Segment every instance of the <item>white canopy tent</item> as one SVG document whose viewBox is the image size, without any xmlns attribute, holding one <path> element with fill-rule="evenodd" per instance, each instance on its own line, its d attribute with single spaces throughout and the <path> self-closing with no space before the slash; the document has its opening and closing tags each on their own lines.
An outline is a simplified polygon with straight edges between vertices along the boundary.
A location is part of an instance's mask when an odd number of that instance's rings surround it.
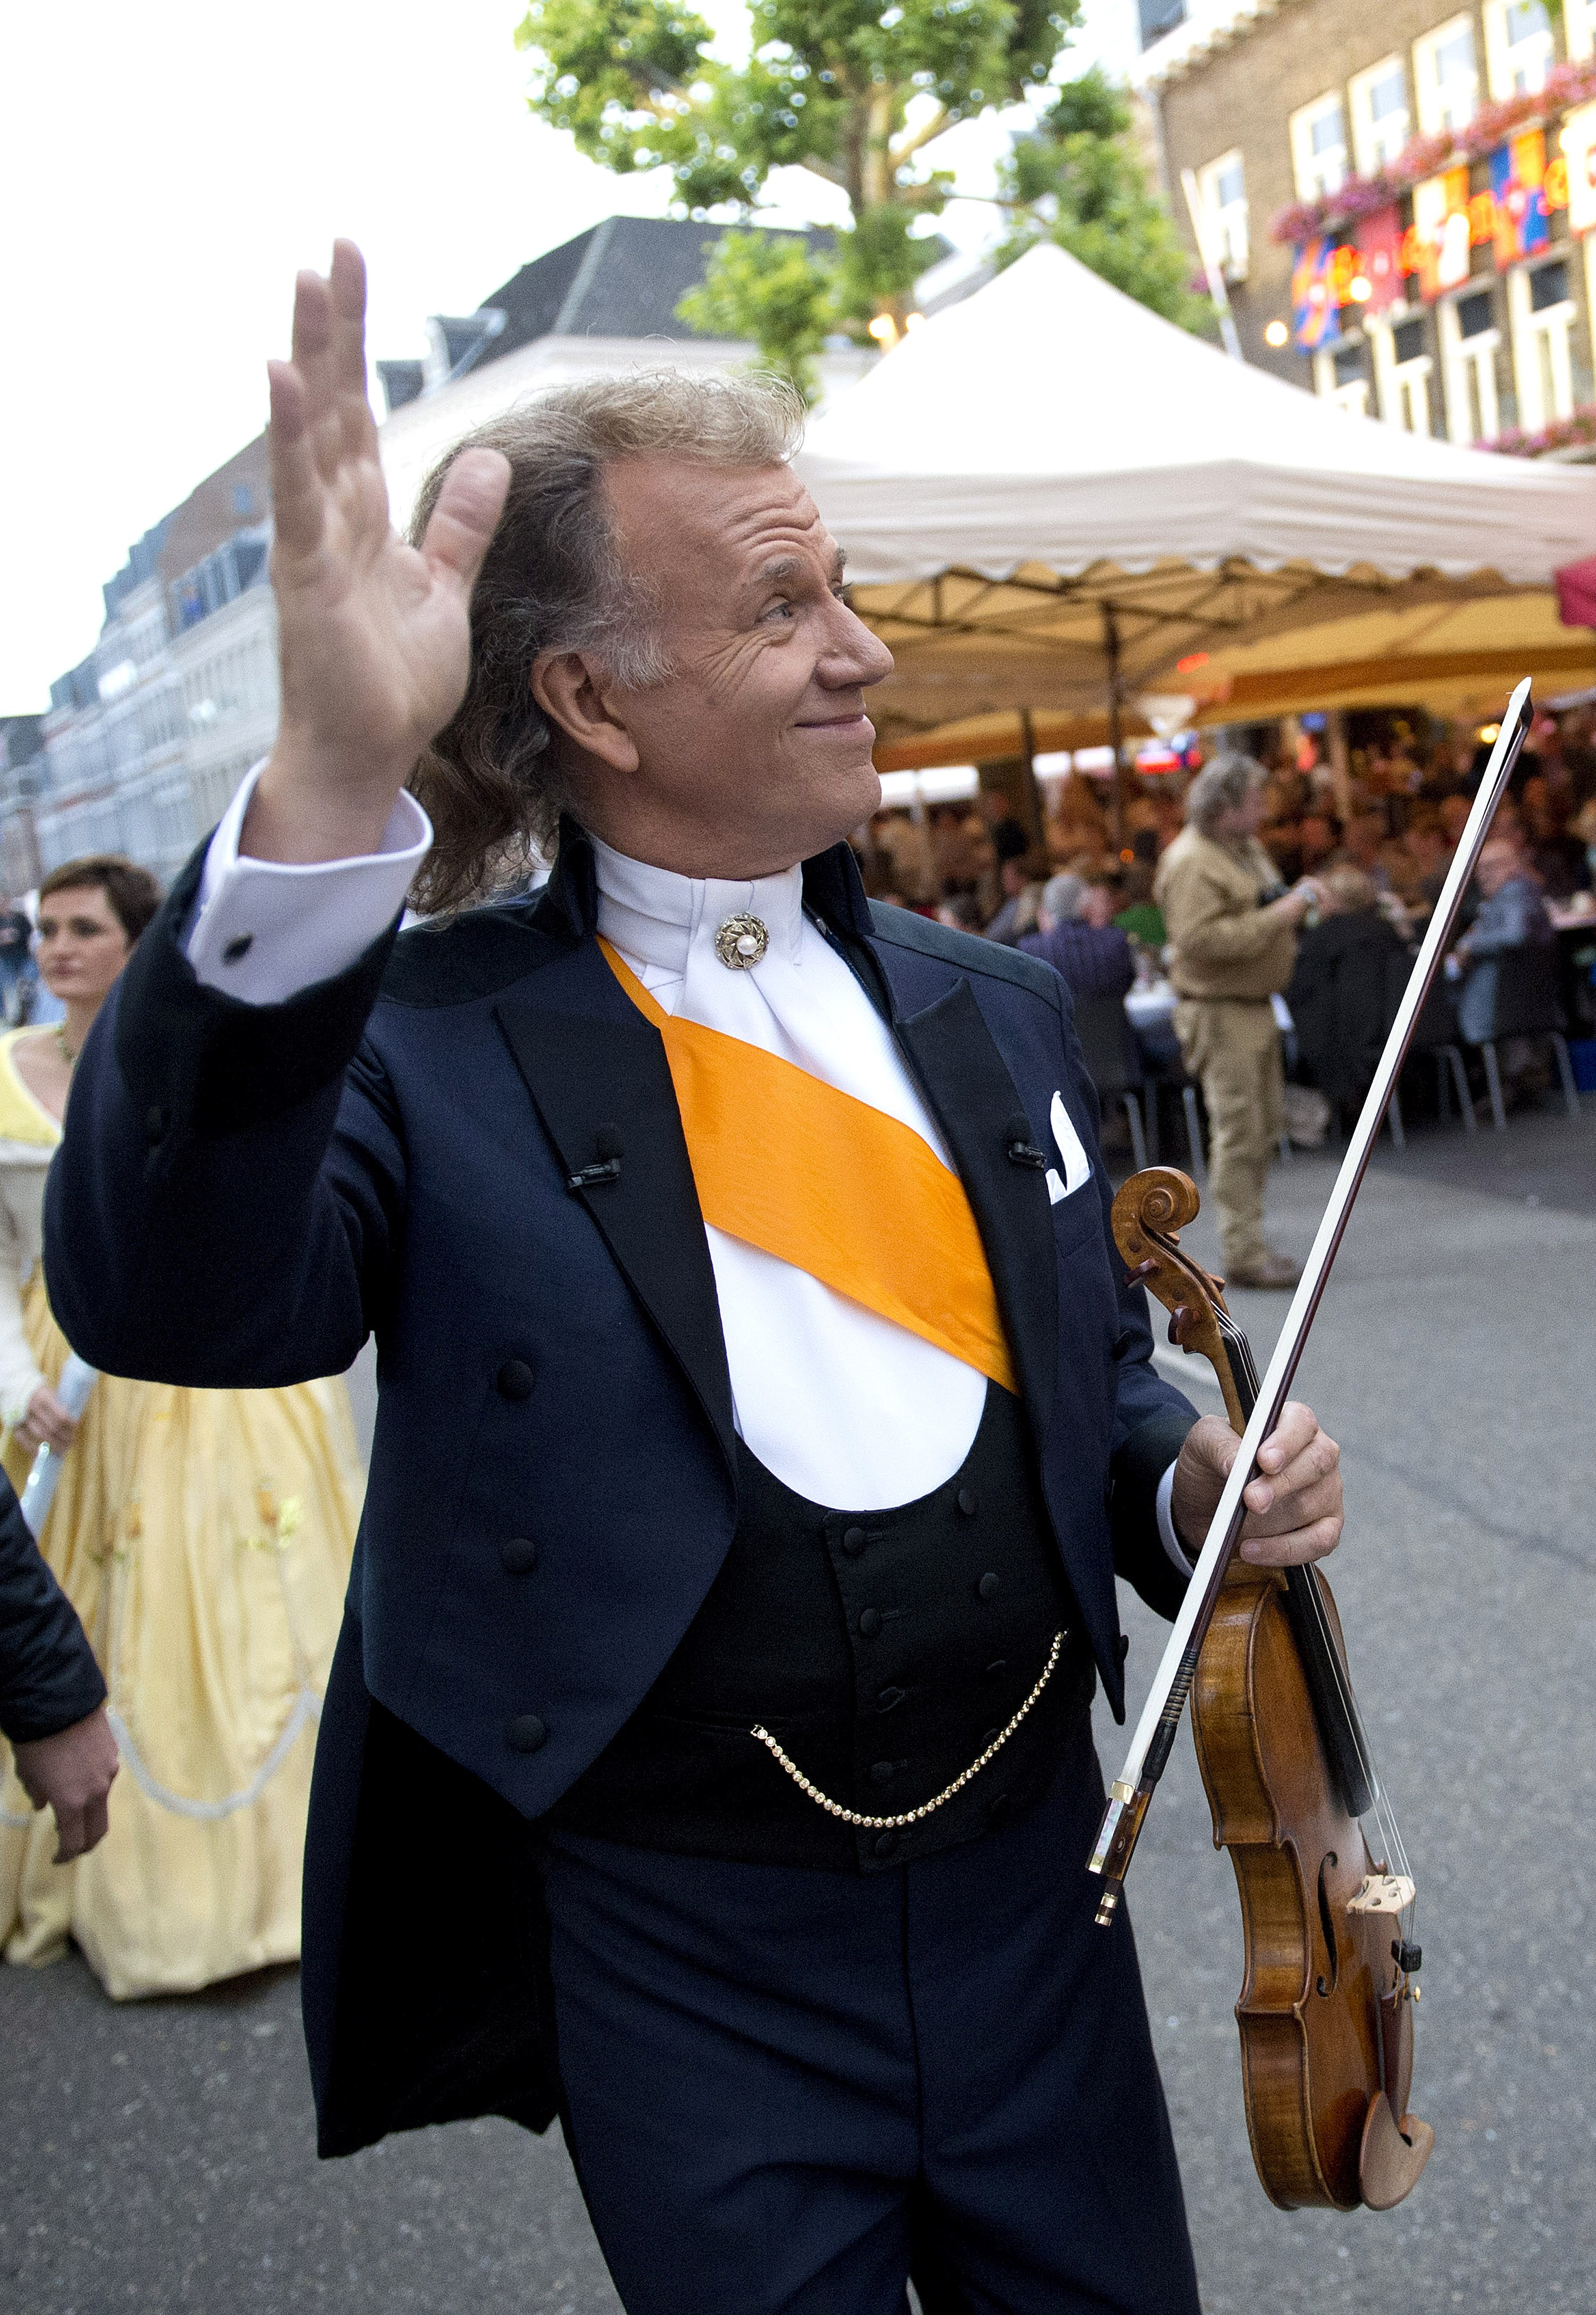
<svg viewBox="0 0 1596 2315">
<path fill-rule="evenodd" d="M 878 695 L 891 735 L 1009 707 L 1086 713 L 1137 691 L 1180 692 L 1185 675 L 1243 644 L 1255 670 L 1261 641 L 1376 611 L 1433 615 L 1439 607 L 1530 590 L 1547 599 L 1532 611 L 1557 632 L 1552 572 L 1596 549 L 1596 472 L 1467 450 L 1353 417 L 1197 340 L 1124 296 L 1054 245 L 1037 247 L 972 297 L 922 324 L 813 427 L 796 464 L 847 554 L 856 605 L 894 650 L 899 670 Z"/>
</svg>

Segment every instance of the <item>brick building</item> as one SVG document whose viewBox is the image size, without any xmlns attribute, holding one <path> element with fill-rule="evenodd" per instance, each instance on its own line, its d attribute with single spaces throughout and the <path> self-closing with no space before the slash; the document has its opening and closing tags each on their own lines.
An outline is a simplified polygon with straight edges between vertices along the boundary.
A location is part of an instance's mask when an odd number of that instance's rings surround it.
<svg viewBox="0 0 1596 2315">
<path fill-rule="evenodd" d="M 1131 76 L 1149 105 L 1172 202 L 1196 254 L 1190 200 L 1225 276 L 1245 357 L 1370 418 L 1463 442 L 1501 439 L 1570 457 L 1596 442 L 1596 0 L 1568 0 L 1556 25 L 1539 1 L 1352 0 L 1139 0 L 1142 49 Z"/>
</svg>

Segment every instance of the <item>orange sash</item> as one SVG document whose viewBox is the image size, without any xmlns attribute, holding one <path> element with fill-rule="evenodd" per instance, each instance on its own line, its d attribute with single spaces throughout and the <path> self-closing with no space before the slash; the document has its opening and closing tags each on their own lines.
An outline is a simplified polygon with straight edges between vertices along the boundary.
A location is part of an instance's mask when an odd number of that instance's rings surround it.
<svg viewBox="0 0 1596 2315">
<path fill-rule="evenodd" d="M 663 1038 L 701 1209 L 705 1223 L 769 1253 L 934 1344 L 1013 1391 L 1017 1388 L 983 1247 L 963 1185 L 911 1128 L 757 1046 L 665 1012 L 606 940 L 599 945 L 622 989 Z"/>
</svg>

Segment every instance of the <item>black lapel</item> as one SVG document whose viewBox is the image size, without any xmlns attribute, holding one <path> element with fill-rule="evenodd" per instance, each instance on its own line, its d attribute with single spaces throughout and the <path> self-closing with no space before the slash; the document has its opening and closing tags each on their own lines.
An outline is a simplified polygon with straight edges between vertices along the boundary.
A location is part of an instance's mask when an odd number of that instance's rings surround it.
<svg viewBox="0 0 1596 2315">
<path fill-rule="evenodd" d="M 664 1046 L 657 1032 L 625 999 L 595 942 L 588 942 L 498 1002 L 497 1017 L 548 1135 L 570 1175 L 601 1158 L 600 1129 L 615 1129 L 621 1142 L 620 1176 L 577 1190 L 635 1294 L 684 1369 L 734 1471 L 736 1452 L 732 1394 L 714 1272 Z"/>
<path fill-rule="evenodd" d="M 1045 1438 L 1054 1407 L 1059 1341 L 1057 1263 L 1047 1186 L 1042 1172 L 1009 1160 L 1006 1127 L 1026 1110 L 967 979 L 961 979 L 944 998 L 893 1025 L 946 1140 L 968 1195 L 980 1233 L 1025 1404 L 1039 1448 Z"/>
</svg>

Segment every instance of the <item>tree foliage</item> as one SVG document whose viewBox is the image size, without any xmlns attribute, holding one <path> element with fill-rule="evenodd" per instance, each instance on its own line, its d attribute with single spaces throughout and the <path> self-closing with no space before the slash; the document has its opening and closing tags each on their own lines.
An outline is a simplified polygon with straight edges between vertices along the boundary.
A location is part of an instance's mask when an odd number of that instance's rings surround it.
<svg viewBox="0 0 1596 2315">
<path fill-rule="evenodd" d="M 1016 140 L 1002 173 L 1002 191 L 1011 205 L 1011 227 L 998 254 L 1005 265 L 1042 239 L 1051 239 L 1122 291 L 1182 326 L 1205 333 L 1214 325 L 1211 304 L 1191 291 L 1192 261 L 1166 208 L 1148 187 L 1145 165 L 1133 140 L 1130 108 L 1123 97 L 1095 67 L 1060 87 L 1036 135 Z"/>
<path fill-rule="evenodd" d="M 531 107 L 590 157 L 622 174 L 669 168 L 679 212 L 696 217 L 731 213 L 740 223 L 717 246 L 706 280 L 682 309 L 695 327 L 755 338 L 762 355 L 811 389 L 814 357 L 829 329 L 862 333 L 882 315 L 902 324 L 909 288 L 927 262 L 921 234 L 953 194 L 951 173 L 925 166 L 923 149 L 957 122 L 1046 91 L 1057 56 L 1078 17 L 1080 0 L 749 0 L 753 51 L 740 68 L 710 57 L 711 27 L 690 8 L 664 0 L 533 0 L 516 38 L 532 59 Z M 1060 91 L 1041 135 L 1015 155 L 1008 196 L 1024 214 L 1005 247 L 1008 254 L 1052 230 L 1091 264 L 1176 317 L 1184 262 L 1123 137 L 1130 116 L 1100 78 L 1085 103 Z M 793 164 L 809 169 L 846 193 L 852 220 L 826 256 L 748 231 L 769 173 Z"/>
<path fill-rule="evenodd" d="M 808 404 L 817 394 L 816 359 L 834 325 L 832 269 L 813 257 L 802 235 L 733 230 L 726 231 L 713 248 L 704 284 L 684 296 L 678 311 L 692 328 L 709 335 L 754 341 L 759 366 L 786 375 Z"/>
</svg>

